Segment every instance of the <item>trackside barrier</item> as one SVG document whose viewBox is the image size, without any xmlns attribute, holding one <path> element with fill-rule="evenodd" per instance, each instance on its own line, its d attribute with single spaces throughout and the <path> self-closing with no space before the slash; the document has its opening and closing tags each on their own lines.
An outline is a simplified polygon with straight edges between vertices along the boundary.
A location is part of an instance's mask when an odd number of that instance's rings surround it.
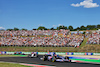
<svg viewBox="0 0 100 67">
<path fill-rule="evenodd" d="M 73 55 L 73 52 L 67 52 L 66 55 Z"/>
<path fill-rule="evenodd" d="M 85 53 L 78 52 L 74 52 L 73 55 L 85 55 Z"/>
<path fill-rule="evenodd" d="M 56 52 L 56 54 L 61 55 L 66 55 L 66 52 Z M 38 54 L 43 55 L 49 53 L 47 52 L 38 52 Z"/>
<path fill-rule="evenodd" d="M 93 55 L 93 53 L 85 53 L 85 55 Z"/>
<path fill-rule="evenodd" d="M 4 51 L 0 51 L 0 54 L 6 54 L 6 52 Z"/>
<path fill-rule="evenodd" d="M 22 52 L 22 54 L 31 54 L 33 52 Z"/>
<path fill-rule="evenodd" d="M 85 52 L 87 53 L 83 52 L 85 53 L 77 52 L 56 52 L 56 54 L 61 55 L 100 55 L 100 53 L 89 53 Z M 16 52 L 12 52 L 0 51 L 0 54 L 14 54 Z M 47 52 L 38 52 L 39 55 L 43 55 L 49 53 Z M 20 53 L 26 54 L 30 54 L 32 52 L 22 52 Z"/>
<path fill-rule="evenodd" d="M 93 53 L 93 55 L 100 55 L 100 53 Z"/>
<path fill-rule="evenodd" d="M 14 54 L 16 52 L 6 52 L 6 54 Z"/>
<path fill-rule="evenodd" d="M 56 52 L 56 54 L 61 55 L 66 55 L 66 52 Z"/>
<path fill-rule="evenodd" d="M 43 55 L 49 53 L 47 52 L 38 52 L 38 54 Z"/>
</svg>

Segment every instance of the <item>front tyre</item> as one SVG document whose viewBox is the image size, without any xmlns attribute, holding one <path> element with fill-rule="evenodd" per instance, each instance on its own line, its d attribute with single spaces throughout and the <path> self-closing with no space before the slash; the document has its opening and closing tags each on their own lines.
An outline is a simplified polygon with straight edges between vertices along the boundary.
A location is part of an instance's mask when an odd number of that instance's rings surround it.
<svg viewBox="0 0 100 67">
<path fill-rule="evenodd" d="M 45 55 L 43 57 L 43 61 L 47 61 L 45 60 L 47 59 Z"/>
<path fill-rule="evenodd" d="M 30 57 L 30 54 L 27 56 Z"/>
<path fill-rule="evenodd" d="M 54 57 L 52 57 L 52 62 L 55 62 L 56 60 L 56 58 Z"/>
</svg>

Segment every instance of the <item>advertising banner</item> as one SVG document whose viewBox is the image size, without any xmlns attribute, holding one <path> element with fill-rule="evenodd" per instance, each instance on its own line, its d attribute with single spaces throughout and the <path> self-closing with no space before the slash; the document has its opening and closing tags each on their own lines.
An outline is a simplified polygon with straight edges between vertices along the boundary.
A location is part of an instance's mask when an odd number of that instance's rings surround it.
<svg viewBox="0 0 100 67">
<path fill-rule="evenodd" d="M 67 52 L 66 55 L 73 55 L 73 52 Z"/>
<path fill-rule="evenodd" d="M 0 54 L 6 54 L 6 52 L 4 51 L 0 51 Z"/>
<path fill-rule="evenodd" d="M 5 51 L 1 51 L 1 54 L 6 54 L 6 52 Z"/>
<path fill-rule="evenodd" d="M 85 53 L 85 55 L 93 55 L 93 53 Z"/>
<path fill-rule="evenodd" d="M 93 55 L 100 55 L 100 53 L 93 53 Z"/>
<path fill-rule="evenodd" d="M 85 55 L 85 53 L 74 52 L 73 55 Z"/>
<path fill-rule="evenodd" d="M 56 52 L 56 54 L 61 55 L 66 55 L 66 52 Z"/>
<path fill-rule="evenodd" d="M 31 54 L 33 52 L 22 52 L 22 54 Z"/>
<path fill-rule="evenodd" d="M 6 52 L 6 54 L 14 54 L 16 52 Z"/>
<path fill-rule="evenodd" d="M 85 52 L 87 53 L 75 52 L 55 52 L 56 54 L 61 55 L 100 55 L 100 53 L 89 53 Z M 0 54 L 14 54 L 16 52 L 12 52 L 0 51 Z M 43 55 L 49 53 L 47 52 L 38 52 L 39 55 Z M 31 54 L 33 52 L 22 52 L 22 54 Z"/>
<path fill-rule="evenodd" d="M 47 52 L 38 52 L 38 54 L 43 55 L 49 53 Z"/>
</svg>

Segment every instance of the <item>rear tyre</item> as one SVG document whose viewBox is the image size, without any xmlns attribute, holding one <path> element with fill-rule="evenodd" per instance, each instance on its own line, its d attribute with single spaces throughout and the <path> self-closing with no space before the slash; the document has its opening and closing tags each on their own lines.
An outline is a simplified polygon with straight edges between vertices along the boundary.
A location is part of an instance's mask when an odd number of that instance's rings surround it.
<svg viewBox="0 0 100 67">
<path fill-rule="evenodd" d="M 71 60 L 68 61 L 71 63 Z"/>
<path fill-rule="evenodd" d="M 29 57 L 31 57 L 30 53 L 28 56 Z"/>
<path fill-rule="evenodd" d="M 65 56 L 66 57 L 64 58 L 69 60 L 69 57 Z"/>
<path fill-rule="evenodd" d="M 38 55 L 36 54 L 34 54 L 34 57 L 38 57 Z"/>
<path fill-rule="evenodd" d="M 56 58 L 54 57 L 52 57 L 52 62 L 55 62 L 56 60 Z"/>
</svg>

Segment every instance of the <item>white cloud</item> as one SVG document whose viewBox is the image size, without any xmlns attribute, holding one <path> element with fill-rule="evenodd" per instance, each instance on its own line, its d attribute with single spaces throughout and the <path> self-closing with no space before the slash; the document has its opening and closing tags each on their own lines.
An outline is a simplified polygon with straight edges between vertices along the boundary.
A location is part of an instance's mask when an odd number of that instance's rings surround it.
<svg viewBox="0 0 100 67">
<path fill-rule="evenodd" d="M 0 27 L 0 29 L 6 29 L 4 27 Z"/>
<path fill-rule="evenodd" d="M 58 26 L 62 26 L 62 24 L 58 24 Z"/>
<path fill-rule="evenodd" d="M 58 25 L 53 25 L 53 27 L 56 27 Z"/>
<path fill-rule="evenodd" d="M 72 3 L 74 4 L 71 4 L 71 6 L 78 7 L 83 6 L 85 8 L 91 8 L 98 7 L 100 6 L 96 3 L 93 3 L 93 0 L 84 0 L 84 1 L 76 4 Z"/>
<path fill-rule="evenodd" d="M 43 24 L 38 24 L 38 26 L 43 26 Z"/>
</svg>

